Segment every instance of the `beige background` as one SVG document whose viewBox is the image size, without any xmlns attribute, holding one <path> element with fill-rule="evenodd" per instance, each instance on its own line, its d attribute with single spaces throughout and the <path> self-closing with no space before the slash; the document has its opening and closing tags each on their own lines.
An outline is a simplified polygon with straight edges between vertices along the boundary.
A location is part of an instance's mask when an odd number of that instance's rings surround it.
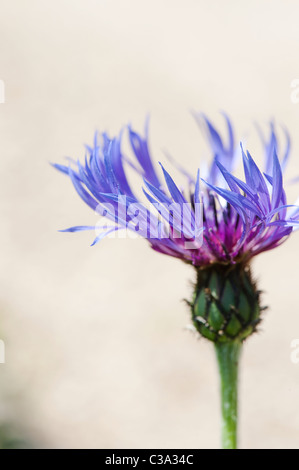
<svg viewBox="0 0 299 470">
<path fill-rule="evenodd" d="M 69 181 L 49 167 L 48 161 L 63 162 L 63 156 L 84 157 L 83 143 L 91 141 L 96 128 L 114 133 L 129 120 L 141 131 L 146 112 L 151 113 L 151 146 L 155 160 L 163 159 L 162 149 L 166 148 L 191 171 L 195 171 L 207 150 L 189 111 L 193 109 L 205 111 L 221 126 L 218 110 L 225 109 L 234 120 L 239 137 L 246 135 L 256 158 L 260 159 L 260 147 L 254 136 L 252 122 L 258 119 L 264 126 L 272 116 L 288 127 L 293 139 L 293 157 L 288 176 L 299 174 L 299 105 L 291 102 L 291 81 L 299 77 L 299 3 L 295 1 L 230 1 L 44 0 L 2 0 L 0 4 L 0 77 L 6 84 L 6 103 L 0 105 L 1 205 L 1 277 L 0 282 L 1 336 L 6 341 L 6 365 L 0 365 L 1 389 L 0 422 L 13 421 L 18 431 L 41 447 L 176 448 L 215 448 L 219 446 L 219 420 L 218 387 L 212 344 L 198 339 L 184 328 L 189 322 L 188 309 L 181 300 L 191 295 L 192 269 L 176 260 L 155 253 L 141 240 L 107 240 L 90 249 L 93 233 L 61 234 L 56 230 L 74 225 L 95 222 L 95 215 L 77 197 Z M 299 365 L 290 361 L 290 342 L 299 335 L 298 288 L 298 233 L 283 246 L 272 253 L 261 255 L 254 263 L 255 274 L 265 292 L 264 303 L 271 305 L 259 334 L 249 340 L 244 348 L 241 384 L 240 447 L 299 447 Z M 290 188 L 290 201 L 296 200 L 299 186 Z"/>
</svg>

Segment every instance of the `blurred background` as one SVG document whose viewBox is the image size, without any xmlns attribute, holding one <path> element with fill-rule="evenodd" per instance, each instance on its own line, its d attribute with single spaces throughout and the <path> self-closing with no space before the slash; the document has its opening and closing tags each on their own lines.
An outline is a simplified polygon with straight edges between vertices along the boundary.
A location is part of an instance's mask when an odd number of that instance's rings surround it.
<svg viewBox="0 0 299 470">
<path fill-rule="evenodd" d="M 5 82 L 5 103 L 0 105 L 0 183 L 1 201 L 0 337 L 5 341 L 6 363 L 0 365 L 0 446 L 68 448 L 216 448 L 220 446 L 218 380 L 212 345 L 188 332 L 189 312 L 182 299 L 191 297 L 194 270 L 176 260 L 154 253 L 144 240 L 108 239 L 91 248 L 94 233 L 62 234 L 56 230 L 75 225 L 95 224 L 96 216 L 78 197 L 68 179 L 50 167 L 49 162 L 62 162 L 65 156 L 84 157 L 84 143 L 92 142 L 95 128 L 113 134 L 130 121 L 141 132 L 146 114 L 150 114 L 150 143 L 154 159 L 164 161 L 163 148 L 167 150 L 190 171 L 194 172 L 208 152 L 190 110 L 204 111 L 220 127 L 224 128 L 220 110 L 226 110 L 234 122 L 238 138 L 244 138 L 256 159 L 261 162 L 261 146 L 256 138 L 253 122 L 259 121 L 264 129 L 271 118 L 287 126 L 292 137 L 292 160 L 288 170 L 288 179 L 299 174 L 299 95 L 291 85 L 298 79 L 299 5 L 296 1 L 269 1 L 138 0 L 2 0 L 0 20 L 0 78 Z M 254 272 L 264 292 L 263 302 L 270 306 L 258 333 L 246 342 L 243 353 L 240 392 L 240 447 L 245 448 L 291 448 L 299 445 L 299 365 L 291 361 L 291 341 L 299 337 L 298 284 L 299 234 L 295 234 L 285 245 L 271 253 L 261 255 L 254 263 Z M 299 193 L 295 185 L 289 188 L 289 201 L 294 202 Z"/>
</svg>

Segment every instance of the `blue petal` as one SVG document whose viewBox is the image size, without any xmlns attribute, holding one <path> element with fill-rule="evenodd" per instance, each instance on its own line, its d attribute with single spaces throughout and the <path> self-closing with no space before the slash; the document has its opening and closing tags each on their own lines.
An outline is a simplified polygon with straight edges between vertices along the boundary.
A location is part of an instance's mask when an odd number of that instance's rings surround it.
<svg viewBox="0 0 299 470">
<path fill-rule="evenodd" d="M 89 230 L 94 230 L 97 228 L 94 226 L 73 226 L 75 227 L 66 228 L 68 229 L 59 230 L 59 232 L 77 232 Z"/>
<path fill-rule="evenodd" d="M 164 168 L 162 164 L 159 162 L 160 165 L 163 171 L 164 177 L 169 191 L 174 201 L 180 204 L 184 204 L 188 201 L 184 198 L 181 192 L 178 188 L 169 174 Z"/>
<path fill-rule="evenodd" d="M 286 147 L 284 156 L 281 163 L 281 167 L 283 172 L 284 172 L 288 163 L 290 154 L 291 142 L 290 136 L 287 130 L 285 128 L 284 131 L 286 138 Z"/>
<path fill-rule="evenodd" d="M 220 170 L 227 183 L 231 190 L 237 193 L 240 193 L 238 186 L 234 180 L 233 179 L 233 175 L 227 171 L 225 167 L 217 160 L 215 162 L 216 164 Z"/>
<path fill-rule="evenodd" d="M 108 235 L 114 231 L 116 231 L 122 229 L 122 227 L 114 227 L 109 230 L 98 235 L 90 246 L 94 246 L 96 244 Z"/>
<path fill-rule="evenodd" d="M 242 144 L 241 145 L 243 163 L 246 182 L 259 196 L 262 205 L 265 211 L 269 210 L 271 206 L 269 192 L 265 181 L 261 172 L 248 151 L 246 156 L 243 149 Z"/>
<path fill-rule="evenodd" d="M 231 122 L 229 118 L 225 112 L 222 112 L 222 114 L 225 118 L 227 124 L 229 139 L 228 154 L 229 152 L 230 156 L 233 156 L 234 150 L 235 149 L 234 134 Z"/>
<path fill-rule="evenodd" d="M 195 203 L 199 203 L 201 202 L 200 199 L 200 171 L 198 168 L 197 173 L 197 177 L 195 187 L 194 197 L 194 201 Z"/>
<path fill-rule="evenodd" d="M 118 138 L 113 139 L 111 150 L 111 159 L 113 171 L 121 189 L 123 193 L 128 195 L 133 198 L 135 197 L 130 187 L 125 174 L 123 166 L 123 160 L 120 146 L 121 142 L 122 132 L 121 132 Z"/>
<path fill-rule="evenodd" d="M 98 204 L 98 202 L 85 190 L 73 171 L 69 168 L 69 174 L 72 182 L 77 192 L 82 199 L 87 204 L 93 209 L 95 210 Z"/>
<path fill-rule="evenodd" d="M 164 194 L 165 193 L 161 191 L 156 187 L 154 186 L 149 182 L 145 179 L 144 178 L 144 183 L 148 190 L 157 198 L 159 202 L 170 204 L 171 204 L 171 199 Z"/>
<path fill-rule="evenodd" d="M 110 141 L 109 146 L 107 151 L 104 151 L 104 160 L 106 173 L 106 177 L 109 184 L 112 192 L 117 191 L 115 192 L 119 193 L 119 184 L 115 176 L 112 165 L 111 158 L 111 154 L 113 143 L 113 141 Z"/>
<path fill-rule="evenodd" d="M 129 126 L 128 128 L 129 132 L 129 137 L 132 148 L 140 164 L 144 171 L 144 175 L 147 180 L 155 186 L 159 187 L 160 183 L 159 179 L 154 169 L 152 161 L 150 155 L 147 142 L 148 134 L 148 121 L 145 126 L 146 128 L 146 138 L 144 139 L 138 134 Z"/>
<path fill-rule="evenodd" d="M 54 163 L 52 163 L 50 162 L 51 165 L 59 171 L 68 175 L 69 173 L 69 167 L 67 166 Z"/>
<path fill-rule="evenodd" d="M 262 214 L 258 207 L 252 203 L 249 199 L 245 197 L 240 194 L 235 193 L 225 189 L 220 188 L 210 184 L 203 180 L 210 188 L 221 196 L 225 199 L 240 213 L 241 212 L 237 209 L 241 209 L 242 213 L 247 209 L 256 215 L 261 218 Z"/>
<path fill-rule="evenodd" d="M 282 198 L 283 182 L 282 172 L 281 169 L 278 157 L 276 152 L 274 149 L 273 156 L 273 181 L 272 202 L 272 209 L 273 209 L 279 205 Z"/>
<path fill-rule="evenodd" d="M 201 113 L 201 115 L 205 122 L 207 127 L 210 143 L 211 146 L 213 150 L 214 154 L 220 154 L 224 152 L 224 149 L 221 137 L 215 128 L 209 120 L 205 114 Z"/>
</svg>

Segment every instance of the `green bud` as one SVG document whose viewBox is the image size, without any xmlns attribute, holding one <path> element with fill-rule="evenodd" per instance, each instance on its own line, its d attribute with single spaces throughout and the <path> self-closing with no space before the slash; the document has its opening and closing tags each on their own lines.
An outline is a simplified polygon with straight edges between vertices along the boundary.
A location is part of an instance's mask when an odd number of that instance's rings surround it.
<svg viewBox="0 0 299 470">
<path fill-rule="evenodd" d="M 193 323 L 198 332 L 204 337 L 214 342 L 225 342 L 238 339 L 243 340 L 255 331 L 257 325 L 260 321 L 260 315 L 261 311 L 260 302 L 260 293 L 252 279 L 249 266 L 241 263 L 233 265 L 215 265 L 197 270 L 197 281 L 194 294 L 193 301 L 190 305 L 191 306 Z"/>
</svg>

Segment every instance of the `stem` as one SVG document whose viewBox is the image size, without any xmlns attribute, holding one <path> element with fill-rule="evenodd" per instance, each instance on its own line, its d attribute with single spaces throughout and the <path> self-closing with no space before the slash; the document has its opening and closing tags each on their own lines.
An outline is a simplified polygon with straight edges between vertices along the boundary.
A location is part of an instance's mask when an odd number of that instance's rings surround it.
<svg viewBox="0 0 299 470">
<path fill-rule="evenodd" d="M 237 391 L 238 387 L 238 366 L 241 349 L 242 344 L 238 341 L 230 341 L 232 342 L 219 343 L 215 343 L 216 352 L 220 376 L 221 394 L 222 424 L 222 449 L 237 449 L 237 427 L 238 395 Z"/>
</svg>

